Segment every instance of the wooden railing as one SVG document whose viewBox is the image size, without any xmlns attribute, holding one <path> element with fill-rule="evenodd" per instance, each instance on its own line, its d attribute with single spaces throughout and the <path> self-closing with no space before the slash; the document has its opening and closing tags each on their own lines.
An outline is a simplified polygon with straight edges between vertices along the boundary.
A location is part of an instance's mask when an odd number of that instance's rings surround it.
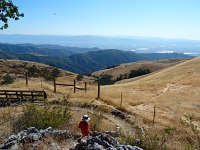
<svg viewBox="0 0 200 150">
<path fill-rule="evenodd" d="M 47 98 L 46 93 L 45 91 L 37 91 L 21 90 L 0 90 L 0 102 L 2 105 L 3 106 L 10 105 L 12 103 L 18 102 L 20 105 L 22 101 L 28 101 L 35 102 L 35 100 L 43 100 Z"/>
<path fill-rule="evenodd" d="M 66 86 L 73 86 L 74 90 L 74 93 L 76 93 L 76 89 L 81 90 L 85 90 L 86 93 L 87 91 L 87 84 L 85 81 L 85 87 L 77 87 L 76 84 L 76 80 L 74 80 L 74 84 L 68 84 L 56 83 L 56 81 L 54 78 L 54 93 L 56 93 L 56 87 L 57 85 Z"/>
</svg>

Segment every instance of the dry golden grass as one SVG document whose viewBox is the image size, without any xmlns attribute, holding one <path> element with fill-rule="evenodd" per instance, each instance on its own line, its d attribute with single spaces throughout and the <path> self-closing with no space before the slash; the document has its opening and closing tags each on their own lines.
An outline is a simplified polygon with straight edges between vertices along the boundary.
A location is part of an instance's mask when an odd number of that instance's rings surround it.
<svg viewBox="0 0 200 150">
<path fill-rule="evenodd" d="M 105 74 L 107 74 L 112 75 L 112 79 L 114 80 L 118 78 L 116 77 L 120 77 L 120 74 L 124 75 L 125 74 L 129 74 L 131 70 L 136 70 L 140 68 L 143 69 L 148 69 L 152 72 L 153 72 L 164 69 L 168 67 L 176 65 L 185 61 L 189 59 L 165 59 L 167 60 L 151 61 L 141 61 L 129 63 L 122 64 L 114 68 L 106 69 L 97 71 L 93 73 L 92 74 L 92 75 L 99 76 Z"/>
<path fill-rule="evenodd" d="M 104 112 L 109 112 L 115 108 L 120 108 L 122 100 L 122 110 L 123 110 L 131 115 L 136 116 L 138 122 L 147 129 L 151 129 L 153 125 L 152 119 L 153 121 L 154 108 L 156 105 L 156 112 L 154 129 L 155 128 L 161 129 L 169 126 L 177 128 L 175 136 L 169 143 L 170 149 L 175 149 L 180 150 L 186 148 L 188 136 L 185 132 L 186 128 L 183 128 L 181 121 L 185 121 L 189 124 L 188 120 L 192 117 L 195 125 L 200 129 L 200 99 L 199 101 L 200 93 L 200 66 L 199 68 L 200 58 L 195 58 L 167 68 L 155 73 L 142 78 L 124 83 L 106 86 L 101 86 L 101 99 L 97 99 L 97 87 L 94 83 L 88 84 L 88 89 L 87 93 L 79 90 L 75 93 L 73 93 L 73 87 L 57 86 L 57 93 L 53 93 L 53 82 L 43 82 L 41 87 L 41 80 L 34 78 L 30 79 L 28 88 L 26 87 L 24 79 L 19 80 L 11 85 L 1 86 L 0 89 L 31 89 L 29 90 L 38 89 L 47 89 L 48 101 L 61 101 L 64 96 L 69 96 L 68 101 L 73 102 L 77 106 L 88 108 L 92 107 L 103 111 Z M 87 113 L 87 110 L 81 109 L 74 114 L 74 124 L 77 124 L 83 114 Z M 67 77 L 57 78 L 57 82 L 69 83 L 73 83 L 74 78 Z M 76 84 L 82 88 L 84 85 L 84 81 Z M 109 120 L 103 128 L 111 126 L 113 128 L 111 124 L 107 124 Z M 78 131 L 77 127 L 72 128 L 74 132 Z M 88 82 L 93 82 L 89 78 Z M 190 133 L 192 130 L 187 129 Z M 126 126 L 123 123 L 122 126 Z M 122 99 L 121 98 L 121 92 L 122 94 Z M 4 125 L 0 127 L 3 128 Z"/>
</svg>

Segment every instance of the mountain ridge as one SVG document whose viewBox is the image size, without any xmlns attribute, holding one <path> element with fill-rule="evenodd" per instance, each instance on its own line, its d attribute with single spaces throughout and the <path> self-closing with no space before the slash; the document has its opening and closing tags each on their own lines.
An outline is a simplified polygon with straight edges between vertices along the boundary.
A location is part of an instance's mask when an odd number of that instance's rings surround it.
<svg viewBox="0 0 200 150">
<path fill-rule="evenodd" d="M 124 51 L 116 49 L 112 49 L 100 50 L 98 48 L 88 49 L 85 48 L 84 50 L 95 50 L 84 53 L 76 53 L 69 56 L 65 55 L 62 49 L 58 52 L 57 49 L 54 49 L 55 47 L 52 49 L 45 48 L 45 46 L 41 48 L 35 47 L 34 46 L 30 48 L 30 45 L 28 45 L 28 49 L 26 46 L 21 48 L 22 47 L 18 47 L 18 45 L 14 48 L 13 49 L 13 45 L 7 44 L 9 45 L 3 45 L 2 48 L 0 43 L 0 49 L 3 51 L 0 51 L 0 58 L 3 59 L 14 59 L 25 60 L 42 63 L 49 65 L 53 65 L 59 68 L 67 70 L 75 73 L 82 74 L 87 74 L 112 65 L 117 65 L 117 64 L 133 62 L 144 60 L 156 60 L 174 58 L 192 58 L 192 56 L 183 54 L 174 53 L 170 53 L 162 54 L 164 53 L 150 54 L 137 53 L 130 51 Z M 54 54 L 55 51 L 55 56 Z"/>
</svg>

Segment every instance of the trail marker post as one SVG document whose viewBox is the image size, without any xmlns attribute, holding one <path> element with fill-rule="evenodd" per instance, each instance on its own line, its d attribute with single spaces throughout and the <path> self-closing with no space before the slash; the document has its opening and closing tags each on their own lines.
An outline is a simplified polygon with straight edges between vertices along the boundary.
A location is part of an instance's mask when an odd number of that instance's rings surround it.
<svg viewBox="0 0 200 150">
<path fill-rule="evenodd" d="M 97 99 L 101 98 L 100 97 L 100 80 L 98 80 L 98 95 Z"/>
<path fill-rule="evenodd" d="M 121 94 L 121 98 L 120 107 L 121 109 L 122 105 L 123 97 L 122 98 L 123 94 L 122 92 Z"/>
<path fill-rule="evenodd" d="M 85 94 L 87 91 L 87 83 L 85 81 Z"/>
<path fill-rule="evenodd" d="M 153 122 L 153 127 L 155 123 L 156 110 L 156 105 L 155 104 L 154 109 Z"/>
<path fill-rule="evenodd" d="M 26 86 L 28 86 L 28 74 L 26 72 L 25 76 L 26 80 Z"/>
<path fill-rule="evenodd" d="M 74 80 L 74 93 L 76 93 L 76 80 Z"/>
<path fill-rule="evenodd" d="M 56 80 L 54 78 L 54 93 L 56 93 Z"/>
</svg>

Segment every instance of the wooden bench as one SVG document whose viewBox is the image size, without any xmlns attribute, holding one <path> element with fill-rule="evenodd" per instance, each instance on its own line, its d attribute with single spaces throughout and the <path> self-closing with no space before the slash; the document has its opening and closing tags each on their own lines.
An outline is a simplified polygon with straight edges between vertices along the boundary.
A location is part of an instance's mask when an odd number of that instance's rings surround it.
<svg viewBox="0 0 200 150">
<path fill-rule="evenodd" d="M 16 101 L 19 105 L 20 104 L 24 101 L 28 101 L 35 102 L 35 100 L 41 100 L 39 101 L 46 99 L 46 92 L 44 91 L 37 91 L 21 90 L 0 90 L 0 102 L 2 106 L 10 105 L 12 103 L 16 103 Z"/>
</svg>

